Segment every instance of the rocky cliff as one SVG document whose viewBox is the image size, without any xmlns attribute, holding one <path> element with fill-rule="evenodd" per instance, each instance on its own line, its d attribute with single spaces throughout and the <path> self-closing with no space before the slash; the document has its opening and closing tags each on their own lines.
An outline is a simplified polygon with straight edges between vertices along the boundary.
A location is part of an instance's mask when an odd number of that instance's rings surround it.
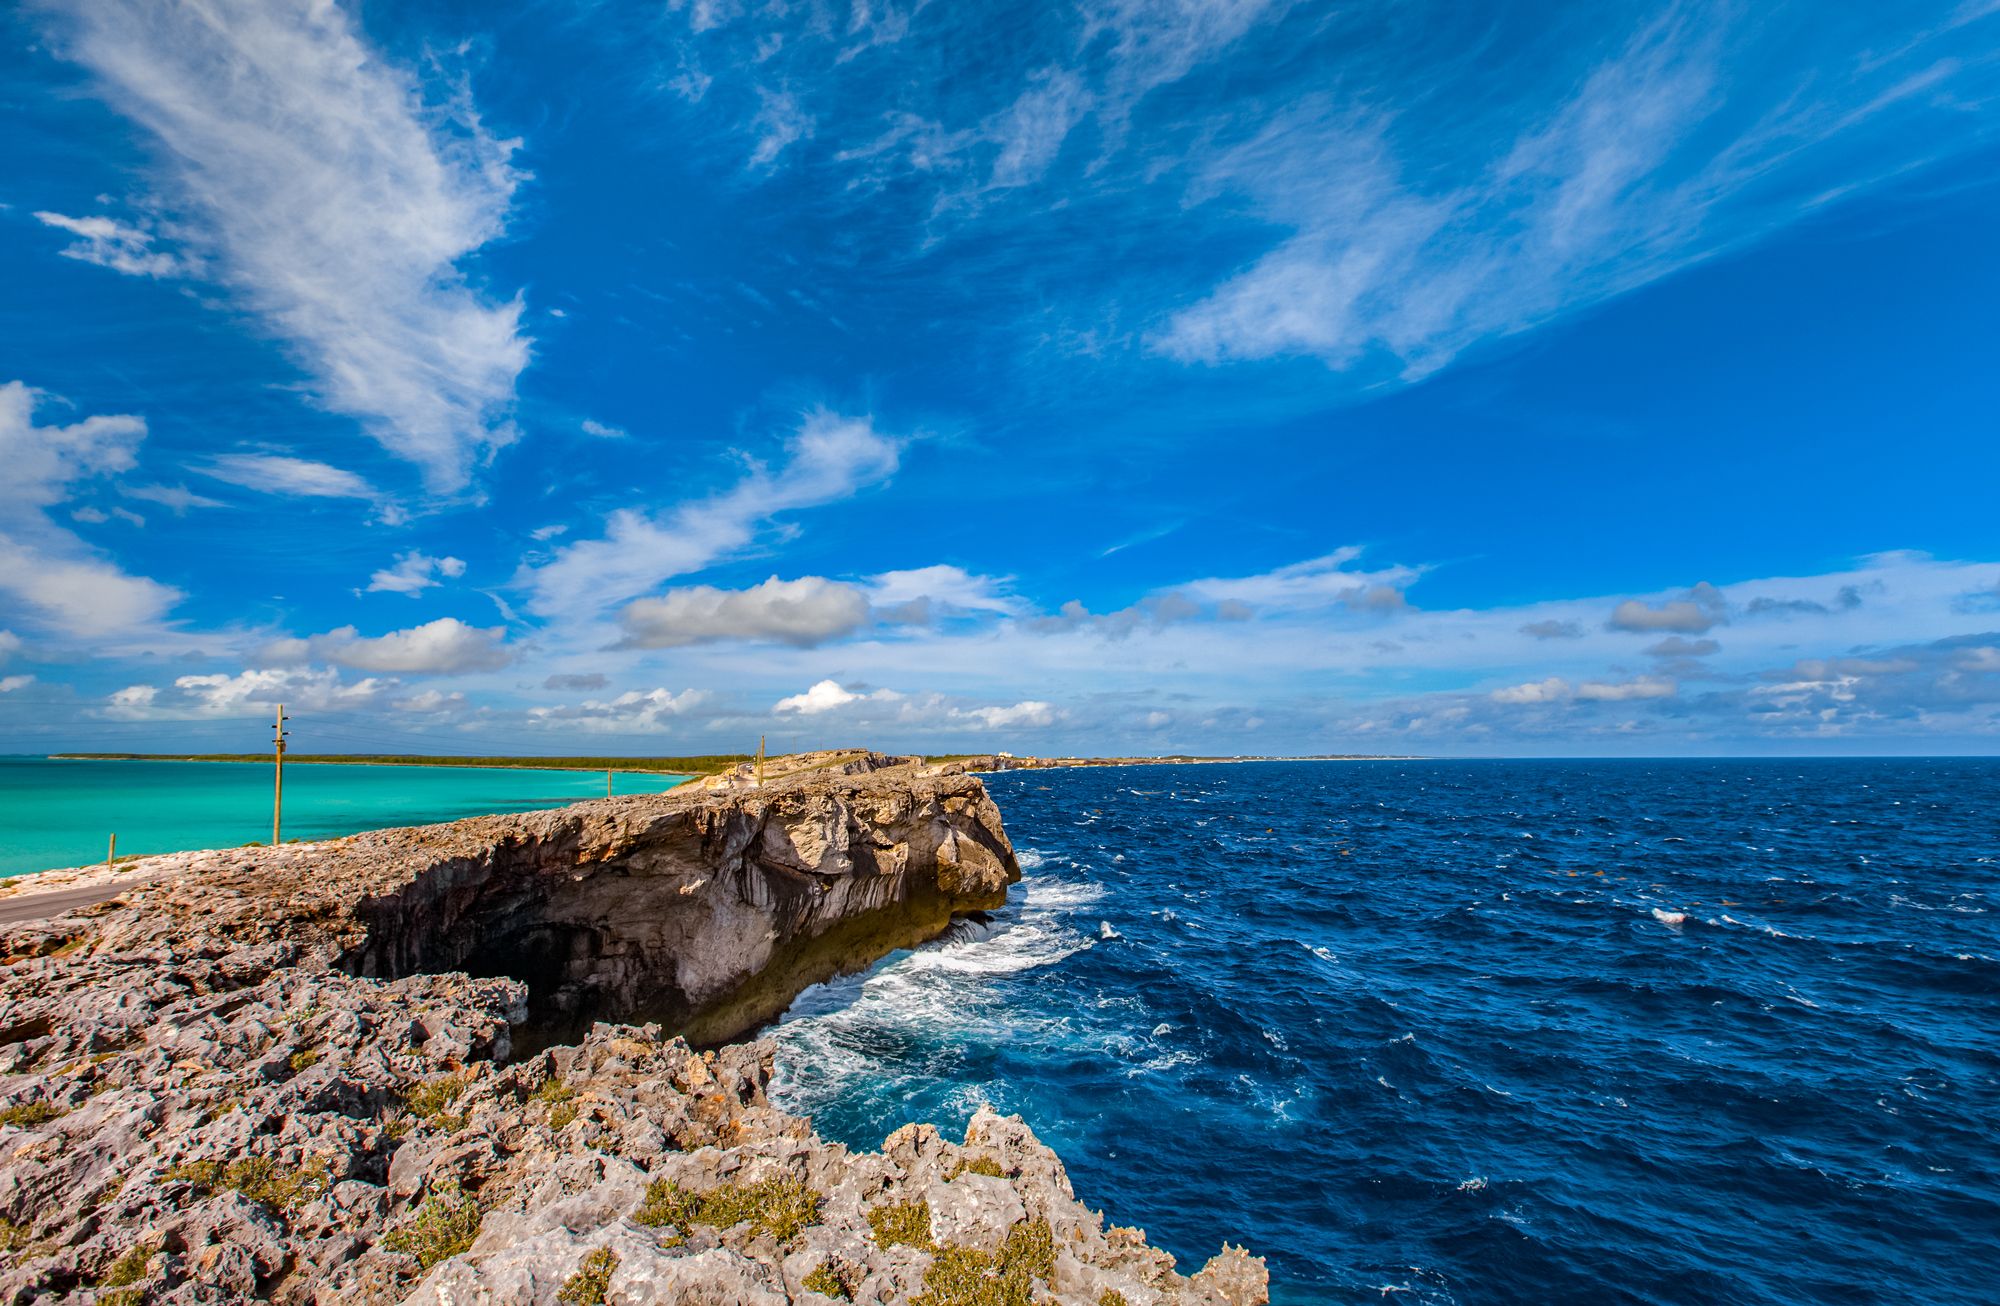
<svg viewBox="0 0 2000 1306">
<path fill-rule="evenodd" d="M 768 1043 L 700 1051 L 773 1018 L 805 986 L 936 934 L 956 915 L 999 905 L 1019 872 L 996 810 L 978 780 L 851 756 L 750 787 L 740 776 L 674 793 L 302 845 L 154 858 L 116 899 L 0 932 L 0 1297 L 7 1302 L 608 1302 L 1245 1303 L 1264 1301 L 1262 1262 L 1229 1250 L 1190 1279 L 1134 1231 L 1111 1229 L 1075 1200 L 1059 1161 L 1020 1122 L 979 1114 L 961 1146 L 920 1125 L 897 1132 L 880 1153 L 853 1154 L 767 1104 Z"/>
</svg>

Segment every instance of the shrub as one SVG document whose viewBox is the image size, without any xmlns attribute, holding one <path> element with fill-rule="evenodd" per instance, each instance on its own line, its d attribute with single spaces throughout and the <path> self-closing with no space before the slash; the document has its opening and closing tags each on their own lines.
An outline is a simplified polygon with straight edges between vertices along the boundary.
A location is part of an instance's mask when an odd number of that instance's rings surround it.
<svg viewBox="0 0 2000 1306">
<path fill-rule="evenodd" d="M 578 1271 L 566 1280 L 559 1292 L 557 1300 L 567 1306 L 601 1306 L 605 1302 L 612 1276 L 620 1262 L 617 1254 L 608 1248 L 598 1248 L 584 1258 Z"/>
<path fill-rule="evenodd" d="M 645 1199 L 634 1218 L 637 1223 L 654 1227 L 673 1226 L 684 1236 L 694 1226 L 708 1226 L 722 1231 L 745 1222 L 785 1244 L 820 1219 L 823 1198 L 795 1177 L 775 1177 L 752 1184 L 730 1183 L 700 1194 L 669 1180 L 655 1180 L 648 1188 Z"/>
<path fill-rule="evenodd" d="M 851 1289 L 831 1262 L 824 1262 L 801 1280 L 805 1288 L 829 1297 L 851 1300 Z"/>
<path fill-rule="evenodd" d="M 301 1072 L 311 1067 L 320 1057 L 320 1053 L 313 1049 L 305 1049 L 294 1054 L 289 1060 L 290 1068 L 295 1072 Z"/>
<path fill-rule="evenodd" d="M 953 1166 L 946 1176 L 948 1182 L 962 1174 L 969 1173 L 998 1178 L 1005 1178 L 1005 1172 L 997 1161 L 987 1156 L 980 1156 L 969 1160 L 961 1161 Z"/>
<path fill-rule="evenodd" d="M 390 1250 L 405 1253 L 415 1258 L 421 1270 L 426 1272 L 439 1263 L 469 1249 L 476 1239 L 483 1217 L 476 1200 L 453 1188 L 443 1188 L 427 1197 L 411 1217 L 390 1231 L 383 1239 L 383 1245 Z"/>
<path fill-rule="evenodd" d="M 931 1233 L 931 1215 L 927 1200 L 880 1206 L 869 1209 L 867 1216 L 877 1244 L 885 1249 L 898 1245 L 909 1245 L 924 1250 L 934 1250 L 934 1244 Z"/>
<path fill-rule="evenodd" d="M 937 1248 L 925 1276 L 924 1291 L 912 1299 L 912 1306 L 1033 1306 L 1035 1279 L 1047 1280 L 1054 1271 L 1054 1243 L 1052 1231 L 1045 1219 L 1016 1223 L 998 1252 L 989 1252 L 953 1245 Z"/>
</svg>

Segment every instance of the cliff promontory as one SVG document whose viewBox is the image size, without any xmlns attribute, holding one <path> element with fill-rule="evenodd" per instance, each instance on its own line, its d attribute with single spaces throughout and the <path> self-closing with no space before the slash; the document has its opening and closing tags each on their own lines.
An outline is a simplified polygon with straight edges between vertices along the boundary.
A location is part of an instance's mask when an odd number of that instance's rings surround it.
<svg viewBox="0 0 2000 1306">
<path fill-rule="evenodd" d="M 1265 1300 L 1263 1263 L 1231 1248 L 1190 1278 L 1135 1231 L 1111 1228 L 1075 1199 L 1061 1163 L 1020 1121 L 979 1112 L 961 1145 L 920 1124 L 897 1130 L 878 1153 L 853 1153 L 769 1105 L 770 1043 L 719 1046 L 774 1018 L 804 987 L 940 933 L 955 916 L 999 906 L 1019 871 L 995 807 L 979 781 L 866 756 L 750 782 L 731 776 L 670 793 L 299 845 L 153 857 L 117 885 L 116 897 L 49 918 L 0 927 L 0 1301 L 91 1303 L 303 1302 L 586 1303 L 1169 1303 L 1239 1306 Z"/>
</svg>

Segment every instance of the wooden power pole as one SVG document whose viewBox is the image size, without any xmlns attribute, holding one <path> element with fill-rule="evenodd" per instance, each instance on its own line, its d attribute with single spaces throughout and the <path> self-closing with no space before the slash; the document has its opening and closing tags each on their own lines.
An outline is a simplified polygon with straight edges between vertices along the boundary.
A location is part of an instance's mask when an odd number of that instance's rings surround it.
<svg viewBox="0 0 2000 1306">
<path fill-rule="evenodd" d="M 756 787 L 761 788 L 764 776 L 766 741 L 764 736 L 760 736 L 759 748 L 756 761 L 755 778 Z"/>
<path fill-rule="evenodd" d="M 283 705 L 279 704 L 277 708 L 274 729 L 274 752 L 275 758 L 273 826 L 271 845 L 274 849 L 280 845 L 283 781 L 283 761 L 286 750 L 285 738 L 288 733 L 285 729 L 286 716 Z"/>
</svg>

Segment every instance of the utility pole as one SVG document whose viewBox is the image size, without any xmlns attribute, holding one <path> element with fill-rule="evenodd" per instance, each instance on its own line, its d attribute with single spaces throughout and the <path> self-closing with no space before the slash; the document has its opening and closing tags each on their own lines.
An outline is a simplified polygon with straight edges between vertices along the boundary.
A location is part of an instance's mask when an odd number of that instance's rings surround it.
<svg viewBox="0 0 2000 1306">
<path fill-rule="evenodd" d="M 285 738 L 288 733 L 285 729 L 286 716 L 283 705 L 279 703 L 277 707 L 274 728 L 274 754 L 275 758 L 273 828 L 271 846 L 275 849 L 280 845 L 280 839 L 283 783 L 283 761 L 286 750 Z"/>
<path fill-rule="evenodd" d="M 613 772 L 607 768 L 606 781 L 607 779 L 607 785 L 606 795 L 608 799 L 613 796 Z"/>
<path fill-rule="evenodd" d="M 761 788 L 764 778 L 766 741 L 764 736 L 760 736 L 759 746 L 756 763 L 755 776 L 755 786 Z"/>
<path fill-rule="evenodd" d="M 106 865 L 109 870 L 115 868 L 116 852 L 116 833 L 110 833 Z"/>
</svg>

